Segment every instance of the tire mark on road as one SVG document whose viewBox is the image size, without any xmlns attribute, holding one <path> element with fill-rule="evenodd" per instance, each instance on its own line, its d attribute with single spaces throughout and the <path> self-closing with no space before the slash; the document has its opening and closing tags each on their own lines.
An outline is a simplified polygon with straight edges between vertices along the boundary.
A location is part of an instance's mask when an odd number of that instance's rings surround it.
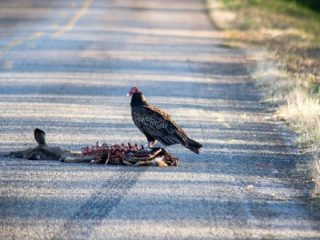
<svg viewBox="0 0 320 240">
<path fill-rule="evenodd" d="M 81 206 L 78 211 L 73 214 L 65 223 L 59 233 L 54 236 L 53 239 L 88 239 L 95 227 L 99 226 L 102 222 L 116 206 L 120 203 L 122 199 L 136 183 L 140 175 L 148 169 L 148 167 L 142 168 L 119 167 L 119 172 L 111 177 L 101 186 L 99 190 L 88 199 L 86 203 Z"/>
</svg>

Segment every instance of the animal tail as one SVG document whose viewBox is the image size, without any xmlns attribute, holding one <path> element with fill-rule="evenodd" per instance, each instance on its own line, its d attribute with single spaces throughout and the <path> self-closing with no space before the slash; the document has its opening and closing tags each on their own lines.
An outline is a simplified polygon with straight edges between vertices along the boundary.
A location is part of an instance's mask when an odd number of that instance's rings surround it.
<svg viewBox="0 0 320 240">
<path fill-rule="evenodd" d="M 201 144 L 194 140 L 190 138 L 187 138 L 187 144 L 185 145 L 186 147 L 187 148 L 194 152 L 194 153 L 199 154 L 199 149 L 203 147 L 202 144 Z"/>
</svg>

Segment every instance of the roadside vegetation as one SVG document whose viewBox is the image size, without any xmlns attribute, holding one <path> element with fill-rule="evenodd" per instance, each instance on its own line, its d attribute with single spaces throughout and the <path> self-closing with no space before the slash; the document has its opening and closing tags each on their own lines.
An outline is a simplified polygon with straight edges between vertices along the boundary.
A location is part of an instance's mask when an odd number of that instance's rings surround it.
<svg viewBox="0 0 320 240">
<path fill-rule="evenodd" d="M 320 206 L 320 82 L 320 0 L 315 0 L 206 0 L 215 25 L 224 30 L 229 40 L 229 46 L 239 46 L 247 49 L 264 48 L 268 54 L 259 54 L 260 59 L 253 54 L 254 60 L 259 61 L 261 71 L 256 74 L 257 85 L 264 89 L 266 100 L 275 105 L 275 117 L 285 120 L 289 127 L 297 133 L 296 142 L 302 152 L 312 157 L 304 170 L 308 175 L 305 180 L 314 182 L 315 187 L 312 193 L 314 206 Z M 270 62 L 277 62 L 276 67 L 271 67 Z"/>
</svg>

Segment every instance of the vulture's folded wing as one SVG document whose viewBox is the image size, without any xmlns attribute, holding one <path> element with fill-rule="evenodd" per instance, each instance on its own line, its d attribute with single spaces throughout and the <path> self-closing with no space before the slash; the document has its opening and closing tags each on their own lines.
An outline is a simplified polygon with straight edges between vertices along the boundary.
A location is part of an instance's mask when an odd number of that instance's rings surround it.
<svg viewBox="0 0 320 240">
<path fill-rule="evenodd" d="M 139 129 L 145 134 L 152 136 L 159 141 L 166 145 L 170 145 L 178 143 L 182 143 L 186 141 L 187 137 L 183 130 L 177 126 L 177 125 L 171 118 L 168 114 L 162 111 L 155 107 L 151 106 L 146 106 L 142 107 L 132 107 L 132 117 L 134 122 Z"/>
</svg>

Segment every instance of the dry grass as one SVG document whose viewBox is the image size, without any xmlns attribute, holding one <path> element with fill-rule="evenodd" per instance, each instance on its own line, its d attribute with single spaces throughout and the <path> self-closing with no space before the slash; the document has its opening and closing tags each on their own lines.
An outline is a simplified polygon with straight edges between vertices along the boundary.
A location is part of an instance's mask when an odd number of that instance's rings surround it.
<svg viewBox="0 0 320 240">
<path fill-rule="evenodd" d="M 277 116 L 280 118 L 285 120 L 294 131 L 298 133 L 296 141 L 298 145 L 301 149 L 305 149 L 305 151 L 310 151 L 313 157 L 308 165 L 309 170 L 311 174 L 312 178 L 311 180 L 315 183 L 315 188 L 313 192 L 314 197 L 320 197 L 320 137 L 320 105 L 318 99 L 307 94 L 299 88 L 295 88 L 292 92 L 291 90 L 286 97 L 286 101 L 285 104 L 281 105 L 277 111 Z"/>
<path fill-rule="evenodd" d="M 320 198 L 320 72 L 320 13 L 312 11 L 289 0 L 272 0 L 268 1 L 246 0 L 207 0 L 209 8 L 213 8 L 211 15 L 217 25 L 224 30 L 229 40 L 229 44 L 244 47 L 256 63 L 251 72 L 256 80 L 258 86 L 262 88 L 265 93 L 266 101 L 276 103 L 277 108 L 275 114 L 278 119 L 285 120 L 289 127 L 297 133 L 296 142 L 301 151 L 311 153 L 313 157 L 308 166 L 306 173 L 315 184 L 313 195 Z M 319 198 L 316 202 L 320 206 Z"/>
</svg>

